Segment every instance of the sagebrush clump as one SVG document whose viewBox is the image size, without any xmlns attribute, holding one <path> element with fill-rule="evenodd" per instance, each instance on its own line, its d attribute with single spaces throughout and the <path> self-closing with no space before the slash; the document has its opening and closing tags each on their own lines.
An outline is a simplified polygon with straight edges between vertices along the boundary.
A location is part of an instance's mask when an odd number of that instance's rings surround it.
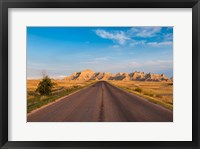
<svg viewBox="0 0 200 149">
<path fill-rule="evenodd" d="M 134 90 L 137 92 L 141 93 L 142 91 L 142 89 L 138 87 Z"/>
<path fill-rule="evenodd" d="M 52 93 L 52 89 L 54 85 L 54 84 L 48 76 L 44 76 L 42 80 L 43 81 L 40 81 L 37 87 L 36 92 L 39 92 L 41 96 L 42 95 L 50 95 Z"/>
</svg>

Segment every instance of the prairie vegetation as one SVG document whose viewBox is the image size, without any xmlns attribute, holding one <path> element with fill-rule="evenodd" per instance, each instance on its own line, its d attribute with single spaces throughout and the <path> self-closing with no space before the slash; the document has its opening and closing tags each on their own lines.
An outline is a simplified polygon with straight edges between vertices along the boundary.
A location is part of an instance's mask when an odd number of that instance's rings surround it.
<svg viewBox="0 0 200 149">
<path fill-rule="evenodd" d="M 148 100 L 157 104 L 159 104 L 172 110 L 173 108 L 173 82 L 158 82 L 140 81 L 107 81 L 110 83 L 114 85 L 127 91 L 138 95 L 143 97 Z"/>
<path fill-rule="evenodd" d="M 38 92 L 36 91 L 39 83 L 42 81 L 40 80 L 27 80 L 27 111 L 28 113 L 35 109 L 42 107 L 42 106 L 54 101 L 62 97 L 70 94 L 77 91 L 82 89 L 94 83 L 96 81 L 76 81 L 58 80 L 52 80 L 52 81 L 54 84 L 52 91 L 52 93 L 48 95 L 42 95 Z"/>
<path fill-rule="evenodd" d="M 42 81 L 40 80 L 27 80 L 27 111 L 28 113 L 35 109 L 39 108 L 64 96 L 68 95 L 84 88 L 98 81 L 93 80 L 86 81 L 70 80 L 54 80 L 52 79 L 53 86 L 51 94 L 47 95 L 42 95 L 38 92 L 36 91 L 39 83 Z M 173 82 L 161 82 L 139 81 L 124 81 L 110 80 L 106 82 L 108 82 L 113 85 L 125 90 L 129 92 L 143 97 L 148 100 L 157 104 L 159 104 L 172 110 L 173 108 Z"/>
</svg>

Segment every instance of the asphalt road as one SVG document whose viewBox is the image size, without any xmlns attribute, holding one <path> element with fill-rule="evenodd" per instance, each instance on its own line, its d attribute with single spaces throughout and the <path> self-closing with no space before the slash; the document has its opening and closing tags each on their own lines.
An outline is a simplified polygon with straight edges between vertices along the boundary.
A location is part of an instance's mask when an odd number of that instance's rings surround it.
<svg viewBox="0 0 200 149">
<path fill-rule="evenodd" d="M 37 111 L 29 115 L 28 114 L 27 122 L 173 122 L 173 112 L 163 107 L 150 102 L 145 99 L 129 93 L 109 84 L 109 83 L 102 81 L 82 90 L 48 106 Z"/>
</svg>

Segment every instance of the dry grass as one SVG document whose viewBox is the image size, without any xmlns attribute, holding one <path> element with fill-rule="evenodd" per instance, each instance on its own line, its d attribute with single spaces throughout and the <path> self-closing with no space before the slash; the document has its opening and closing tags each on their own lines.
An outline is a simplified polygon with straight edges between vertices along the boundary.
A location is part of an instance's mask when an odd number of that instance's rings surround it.
<svg viewBox="0 0 200 149">
<path fill-rule="evenodd" d="M 95 83 L 95 81 L 76 81 L 58 80 L 52 80 L 55 84 L 52 94 L 47 96 L 43 96 L 39 95 L 40 94 L 35 91 L 37 87 L 37 86 L 41 80 L 27 80 L 27 111 L 30 112 L 35 109 L 45 105 L 58 99 L 62 97 L 77 91 L 83 89 L 83 88 L 88 86 L 91 84 Z"/>
<path fill-rule="evenodd" d="M 147 99 L 152 102 L 159 104 L 166 107 L 170 109 L 173 109 L 173 83 L 171 82 L 158 82 L 128 81 L 107 81 L 110 83 L 116 86 L 143 97 Z M 53 90 L 53 94 L 49 96 L 41 96 L 36 92 L 35 91 L 37 87 L 37 86 L 41 80 L 27 80 L 27 101 L 28 99 L 27 106 L 28 112 L 40 107 L 61 97 L 81 89 L 92 84 L 96 82 L 97 81 L 78 81 L 58 80 L 54 80 L 52 81 L 56 84 Z"/>
<path fill-rule="evenodd" d="M 116 86 L 126 90 L 130 92 L 146 98 L 147 99 L 155 103 L 161 104 L 162 105 L 170 109 L 173 109 L 173 82 L 156 82 L 138 81 L 107 81 L 110 83 Z"/>
<path fill-rule="evenodd" d="M 56 87 L 64 87 L 66 88 L 74 86 L 74 85 L 78 85 L 83 86 L 88 83 L 93 82 L 91 81 L 75 81 L 61 80 L 52 80 L 55 84 L 56 82 Z M 27 89 L 30 90 L 34 90 L 38 87 L 37 86 L 41 80 L 27 80 Z"/>
<path fill-rule="evenodd" d="M 75 81 L 59 80 L 52 80 L 55 84 L 54 88 L 53 89 L 53 93 L 59 92 L 63 90 L 72 88 L 73 87 L 83 87 L 96 81 Z M 37 86 L 41 80 L 27 80 L 27 91 L 30 92 L 35 92 L 36 88 L 37 88 Z M 29 99 L 33 96 L 32 94 L 28 94 L 28 99 Z"/>
</svg>

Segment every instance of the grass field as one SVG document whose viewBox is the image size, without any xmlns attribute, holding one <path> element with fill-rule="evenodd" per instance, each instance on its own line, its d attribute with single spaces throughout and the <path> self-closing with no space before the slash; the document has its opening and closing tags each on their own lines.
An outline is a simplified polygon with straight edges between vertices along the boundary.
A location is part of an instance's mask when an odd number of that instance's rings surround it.
<svg viewBox="0 0 200 149">
<path fill-rule="evenodd" d="M 43 96 L 39 95 L 40 94 L 35 91 L 37 87 L 37 86 L 41 80 L 27 80 L 27 111 L 28 113 L 35 109 L 42 107 L 42 106 L 54 101 L 62 97 L 77 91 L 83 89 L 83 88 L 88 86 L 94 83 L 96 82 L 94 81 L 75 81 L 57 80 L 53 80 L 53 81 L 55 84 L 52 94 L 47 96 Z"/>
<path fill-rule="evenodd" d="M 134 94 L 136 94 L 145 98 L 154 103 L 159 104 L 172 110 L 173 108 L 173 82 L 160 82 L 136 81 L 107 81 L 110 83 L 116 86 Z"/>
<path fill-rule="evenodd" d="M 159 104 L 172 110 L 173 108 L 173 83 L 171 82 L 162 82 L 132 81 L 107 81 L 110 83 L 116 86 L 134 94 L 136 94 L 145 98 L 154 103 Z M 52 80 L 55 84 L 52 94 L 48 96 L 44 96 L 38 95 L 40 94 L 35 91 L 37 87 L 37 86 L 41 80 L 27 80 L 27 111 L 28 113 L 35 109 L 39 108 L 62 97 L 82 89 L 96 82 L 97 81 L 77 81 L 57 80 Z"/>
</svg>

